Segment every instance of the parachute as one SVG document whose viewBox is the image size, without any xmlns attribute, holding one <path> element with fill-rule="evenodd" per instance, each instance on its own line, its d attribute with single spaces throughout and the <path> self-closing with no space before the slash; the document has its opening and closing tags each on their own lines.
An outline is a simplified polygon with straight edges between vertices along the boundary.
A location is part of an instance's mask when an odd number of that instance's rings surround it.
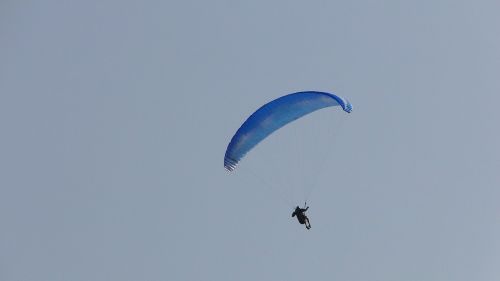
<svg viewBox="0 0 500 281">
<path fill-rule="evenodd" d="M 262 106 L 249 117 L 241 126 L 232 138 L 226 149 L 224 160 L 224 166 L 226 170 L 233 171 L 244 156 L 250 151 L 259 143 L 277 130 L 290 123 L 306 115 L 323 108 L 335 106 L 340 106 L 345 112 L 350 113 L 352 110 L 352 106 L 347 100 L 336 95 L 324 92 L 312 91 L 304 91 L 283 96 L 272 101 Z"/>
</svg>

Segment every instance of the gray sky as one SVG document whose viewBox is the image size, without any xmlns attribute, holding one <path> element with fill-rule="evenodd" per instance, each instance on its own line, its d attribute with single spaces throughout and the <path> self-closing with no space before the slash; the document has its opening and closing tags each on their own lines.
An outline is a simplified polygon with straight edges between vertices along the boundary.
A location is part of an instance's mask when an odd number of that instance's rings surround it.
<svg viewBox="0 0 500 281">
<path fill-rule="evenodd" d="M 0 3 L 0 281 L 117 280 L 322 280 L 488 281 L 500 279 L 500 173 L 499 93 L 500 53 L 498 1 L 78 1 L 6 1 Z M 223 167 L 223 154 L 231 136 L 248 115 L 264 103 L 282 95 L 301 90 L 332 91 L 351 100 L 355 110 L 345 119 L 309 201 L 312 230 L 307 231 L 289 216 L 291 211 L 274 193 L 243 173 L 228 174 Z M 272 146 L 271 140 L 249 156 L 248 163 L 258 163 Z M 290 164 L 290 175 L 299 171 Z"/>
</svg>

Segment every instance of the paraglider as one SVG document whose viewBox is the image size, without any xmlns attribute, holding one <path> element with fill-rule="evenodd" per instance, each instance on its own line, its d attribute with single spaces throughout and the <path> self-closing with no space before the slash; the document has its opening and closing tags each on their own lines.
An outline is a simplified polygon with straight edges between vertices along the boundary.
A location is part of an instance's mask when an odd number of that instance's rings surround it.
<svg viewBox="0 0 500 281">
<path fill-rule="evenodd" d="M 298 206 L 296 206 L 296 207 L 293 213 L 292 212 L 292 217 L 293 217 L 297 216 L 298 222 L 301 224 L 305 224 L 306 229 L 310 229 L 311 227 L 310 221 L 309 220 L 305 213 L 309 208 L 309 206 L 303 209 Z"/>
<path fill-rule="evenodd" d="M 265 104 L 250 115 L 235 133 L 227 147 L 224 158 L 224 166 L 226 170 L 230 172 L 234 171 L 240 162 L 254 147 L 273 133 L 286 125 L 311 113 L 323 108 L 332 107 L 339 107 L 344 111 L 348 113 L 352 112 L 352 106 L 346 99 L 330 93 L 314 91 L 302 91 L 283 96 Z M 304 224 L 308 230 L 311 228 L 309 220 L 305 213 L 310 207 L 302 209 L 297 206 L 292 214 L 292 218 L 296 216 L 300 224 Z M 290 154 L 295 153 L 292 150 Z"/>
</svg>

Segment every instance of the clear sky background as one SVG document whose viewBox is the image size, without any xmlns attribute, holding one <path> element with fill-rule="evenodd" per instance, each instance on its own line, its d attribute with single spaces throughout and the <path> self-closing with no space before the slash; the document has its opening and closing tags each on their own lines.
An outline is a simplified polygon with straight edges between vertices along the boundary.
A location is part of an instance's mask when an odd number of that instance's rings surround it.
<svg viewBox="0 0 500 281">
<path fill-rule="evenodd" d="M 0 8 L 0 281 L 197 280 L 322 280 L 489 281 L 500 280 L 500 112 L 499 1 L 96 1 L 1 1 Z M 333 150 L 309 200 L 312 229 L 307 231 L 289 216 L 292 210 L 268 189 L 241 173 L 229 174 L 223 169 L 223 155 L 230 138 L 245 118 L 261 105 L 281 95 L 302 90 L 332 91 L 351 100 L 354 107 L 332 145 Z M 261 145 L 247 160 L 256 164 L 273 143 Z M 299 172 L 290 164 L 290 175 Z"/>
</svg>

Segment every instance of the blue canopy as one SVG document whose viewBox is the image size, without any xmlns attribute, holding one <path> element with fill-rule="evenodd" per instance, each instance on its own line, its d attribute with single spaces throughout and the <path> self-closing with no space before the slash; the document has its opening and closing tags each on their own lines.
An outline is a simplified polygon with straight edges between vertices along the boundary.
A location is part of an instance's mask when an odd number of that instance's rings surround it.
<svg viewBox="0 0 500 281">
<path fill-rule="evenodd" d="M 345 99 L 330 93 L 313 91 L 304 91 L 283 96 L 264 105 L 252 114 L 241 126 L 232 138 L 227 148 L 224 159 L 224 167 L 229 171 L 233 171 L 241 159 L 260 142 L 274 132 L 289 123 L 317 110 L 327 107 L 336 106 L 340 106 L 345 112 L 350 113 L 352 109 L 352 105 Z"/>
</svg>

